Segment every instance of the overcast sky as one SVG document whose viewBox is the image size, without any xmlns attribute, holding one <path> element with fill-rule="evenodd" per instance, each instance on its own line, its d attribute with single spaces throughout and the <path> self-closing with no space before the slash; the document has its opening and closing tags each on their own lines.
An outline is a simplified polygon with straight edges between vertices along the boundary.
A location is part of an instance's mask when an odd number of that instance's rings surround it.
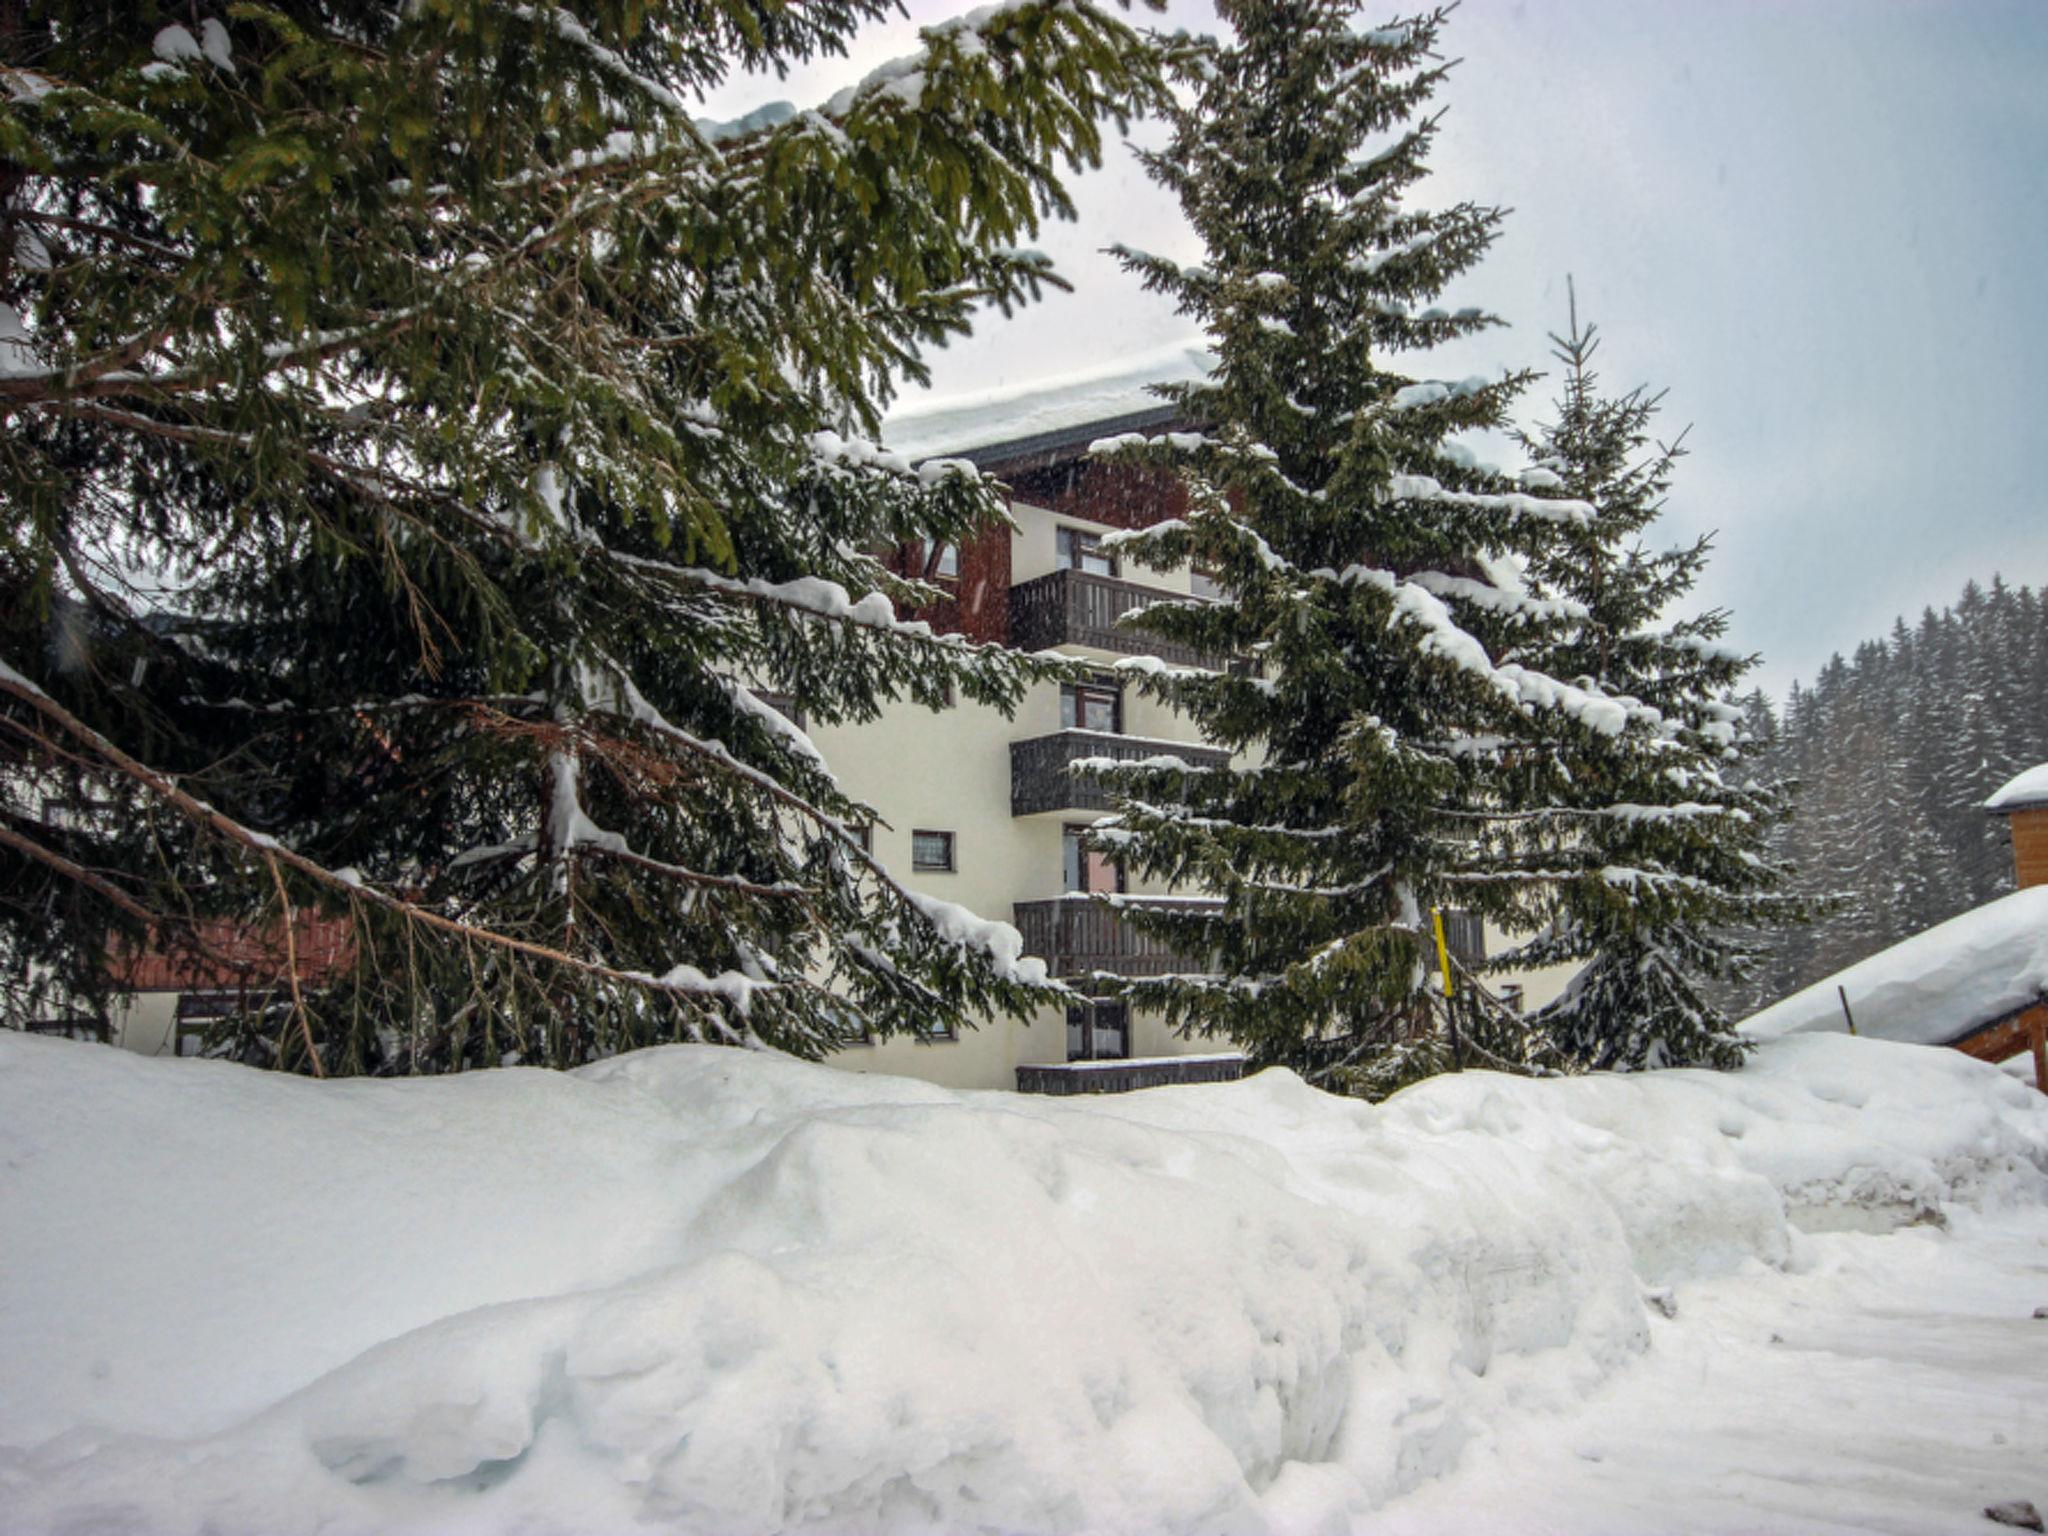
<svg viewBox="0 0 2048 1536">
<path fill-rule="evenodd" d="M 2048 499 L 2040 466 L 2048 418 L 2048 2 L 1869 0 L 1463 0 L 1443 39 L 1460 64 L 1441 99 L 1450 110 L 1435 169 L 1417 201 L 1484 200 L 1513 209 L 1495 252 L 1447 297 L 1492 308 L 1510 324 L 1481 341 L 1405 365 L 1431 376 L 1548 363 L 1545 331 L 1563 328 L 1566 273 L 1606 339 L 1600 362 L 1608 384 L 1667 387 L 1667 425 L 1693 429 L 1664 529 L 1668 542 L 1715 531 L 1718 544 L 1701 599 L 1733 611 L 1733 641 L 1764 653 L 1760 679 L 1774 694 L 1906 613 L 1951 602 L 1967 577 L 2048 582 Z M 1007 322 L 992 313 L 978 335 L 935 359 L 939 393 L 1056 377 L 1192 336 L 1189 325 L 1098 253 L 1114 239 L 1185 258 L 1196 254 L 1174 208 L 1115 145 L 1104 169 L 1079 185 L 1080 220 L 1047 228 L 1039 241 L 1077 288 Z M 945 0 L 911 0 L 909 20 L 870 30 L 854 59 L 826 61 L 780 84 L 741 83 L 707 106 L 723 116 L 775 95 L 809 104 L 917 44 L 915 28 L 966 8 Z M 1213 27 L 1203 4 L 1175 3 L 1168 26 Z M 1541 413 L 1547 380 L 1523 414 Z"/>
</svg>

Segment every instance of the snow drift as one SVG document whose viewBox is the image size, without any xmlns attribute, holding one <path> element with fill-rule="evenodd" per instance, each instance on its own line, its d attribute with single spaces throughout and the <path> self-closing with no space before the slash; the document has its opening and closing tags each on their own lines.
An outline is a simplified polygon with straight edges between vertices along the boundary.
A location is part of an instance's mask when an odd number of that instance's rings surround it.
<svg viewBox="0 0 2048 1536">
<path fill-rule="evenodd" d="M 1319 1095 L 1288 1075 L 1084 1101 L 966 1093 L 710 1047 L 648 1050 L 572 1075 L 513 1069 L 439 1080 L 324 1084 L 0 1034 L 0 1499 L 8 1529 L 167 1532 L 696 1530 L 1323 1531 L 1445 1471 L 1486 1424 L 1572 1399 L 1647 1348 L 1646 1293 L 1745 1267 L 1797 1264 L 1799 1228 L 1938 1220 L 1949 1203 L 2039 1199 L 2048 1183 L 2048 1108 L 2021 1084 L 1960 1055 L 1816 1035 L 1767 1046 L 1747 1071 L 1530 1082 L 1479 1074 L 1439 1078 L 1376 1108 Z"/>
</svg>

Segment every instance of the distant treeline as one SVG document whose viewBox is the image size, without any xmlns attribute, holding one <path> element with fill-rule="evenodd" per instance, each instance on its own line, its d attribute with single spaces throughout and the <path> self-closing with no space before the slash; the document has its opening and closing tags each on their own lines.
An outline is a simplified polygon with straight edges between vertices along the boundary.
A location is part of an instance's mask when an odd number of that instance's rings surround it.
<svg viewBox="0 0 2048 1536">
<path fill-rule="evenodd" d="M 1812 925 L 1766 936 L 1763 964 L 1730 1005 L 1739 1013 L 1774 1000 L 1912 934 L 2012 890 L 2013 872 L 2005 825 L 1982 810 L 1983 801 L 2014 773 L 2048 759 L 2048 589 L 2012 588 L 1995 576 L 1987 589 L 1972 580 L 1952 608 L 1924 611 L 1916 627 L 1897 620 L 1888 638 L 1862 643 L 1851 658 L 1833 657 L 1810 687 L 1794 684 L 1781 712 L 1757 692 L 1748 699 L 1750 732 L 1762 743 L 1762 770 L 1797 784 L 1792 817 L 1777 830 L 1778 851 L 1798 867 L 1797 889 L 1836 900 Z"/>
</svg>

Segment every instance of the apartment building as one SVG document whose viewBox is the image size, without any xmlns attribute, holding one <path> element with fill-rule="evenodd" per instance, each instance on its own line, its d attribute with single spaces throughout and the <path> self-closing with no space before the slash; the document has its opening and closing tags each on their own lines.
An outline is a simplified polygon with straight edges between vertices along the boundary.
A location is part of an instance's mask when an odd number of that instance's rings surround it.
<svg viewBox="0 0 2048 1536">
<path fill-rule="evenodd" d="M 811 732 L 846 787 L 878 810 L 873 851 L 905 883 L 1014 924 L 1056 977 L 1074 980 L 1101 973 L 1138 977 L 1200 967 L 1140 934 L 1095 897 L 1115 893 L 1124 904 L 1206 899 L 1128 880 L 1110 861 L 1082 852 L 1078 835 L 1110 806 L 1100 789 L 1068 770 L 1078 759 L 1173 754 L 1193 763 L 1228 761 L 1187 721 L 1129 685 L 1145 657 L 1187 667 L 1225 664 L 1118 626 L 1118 617 L 1141 604 L 1208 596 L 1201 572 L 1130 567 L 1102 542 L 1108 534 L 1180 515 L 1185 503 L 1175 482 L 1092 460 L 1087 445 L 1102 436 L 1169 428 L 1174 413 L 1145 386 L 1193 375 L 1204 359 L 1189 350 L 1046 388 L 1000 391 L 890 421 L 889 445 L 913 458 L 964 457 L 1007 486 L 1014 527 L 993 531 L 959 549 L 906 552 L 907 569 L 930 577 L 950 596 L 924 617 L 939 628 L 1029 651 L 1053 650 L 1102 664 L 1093 684 L 1042 685 L 1012 717 L 966 704 L 936 714 L 902 706 L 874 724 Z M 1236 1076 L 1242 1063 L 1215 1041 L 1176 1038 L 1157 1016 L 1110 1002 L 1080 1003 L 943 1039 L 896 1038 L 839 1051 L 835 1066 L 910 1075 L 954 1086 L 1074 1092 Z M 1535 1008 L 1560 992 L 1572 969 L 1559 967 L 1497 981 L 1496 989 Z M 1454 944 L 1470 959 L 1484 953 L 1487 938 L 1475 921 L 1453 920 Z"/>
<path fill-rule="evenodd" d="M 939 713 L 901 704 L 865 726 L 810 725 L 810 733 L 846 788 L 877 811 L 872 850 L 907 885 L 1012 923 L 1055 976 L 1075 981 L 1101 973 L 1142 977 L 1200 966 L 1138 932 L 1094 897 L 1109 893 L 1128 903 L 1208 899 L 1145 884 L 1079 847 L 1079 832 L 1110 807 L 1100 788 L 1068 770 L 1078 759 L 1175 754 L 1193 763 L 1227 761 L 1184 719 L 1131 687 L 1132 669 L 1156 660 L 1189 667 L 1225 664 L 1118 626 L 1117 618 L 1142 603 L 1207 596 L 1200 572 L 1131 567 L 1103 542 L 1108 535 L 1180 514 L 1184 501 L 1173 479 L 1100 464 L 1086 450 L 1097 437 L 1170 427 L 1173 413 L 1146 386 L 1196 376 L 1206 358 L 1186 349 L 1048 387 L 1000 391 L 891 419 L 889 446 L 912 458 L 967 458 L 1007 486 L 1014 526 L 992 530 L 958 548 L 902 550 L 897 558 L 948 594 L 921 617 L 939 629 L 1027 651 L 1054 650 L 1101 664 L 1092 682 L 1036 687 L 1013 717 L 964 701 Z M 954 1034 L 850 1043 L 830 1059 L 839 1068 L 914 1076 L 949 1086 L 1065 1093 L 1232 1077 L 1243 1065 L 1226 1043 L 1175 1038 L 1159 1017 L 1109 1001 L 1080 1002 Z M 221 978 L 141 956 L 120 959 L 135 996 L 110 1022 L 115 1043 L 153 1055 L 199 1050 L 210 1024 L 241 999 Z M 1533 1008 L 1554 997 L 1572 972 L 1563 967 L 1493 981 L 1494 989 Z M 1473 958 L 1501 939 L 1464 920 L 1453 922 L 1453 945 Z M 341 935 L 303 933 L 297 953 L 333 963 Z M 777 700 L 800 717 L 802 700 Z"/>
</svg>

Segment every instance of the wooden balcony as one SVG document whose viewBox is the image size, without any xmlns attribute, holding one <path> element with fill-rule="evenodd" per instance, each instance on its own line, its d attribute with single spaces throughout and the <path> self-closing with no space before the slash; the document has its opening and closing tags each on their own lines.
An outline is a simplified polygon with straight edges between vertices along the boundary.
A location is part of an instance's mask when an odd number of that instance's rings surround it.
<svg viewBox="0 0 2048 1536">
<path fill-rule="evenodd" d="M 1175 951 L 1167 943 L 1123 921 L 1115 910 L 1079 894 L 1054 899 L 1016 903 L 1012 911 L 1026 953 L 1044 959 L 1052 975 L 1066 979 L 1100 973 L 1129 977 L 1148 977 L 1205 970 L 1208 961 Z M 1220 901 L 1200 898 L 1137 898 L 1126 898 L 1127 905 L 1171 905 L 1183 908 L 1220 908 Z"/>
<path fill-rule="evenodd" d="M 1107 791 L 1089 775 L 1073 771 L 1073 764 L 1092 757 L 1134 762 L 1162 756 L 1175 756 L 1194 766 L 1227 766 L 1230 754 L 1222 749 L 1156 738 L 1131 737 L 1097 731 L 1069 730 L 1012 743 L 1012 815 L 1019 816 L 1065 811 L 1107 811 L 1112 805 Z"/>
<path fill-rule="evenodd" d="M 1243 1075 L 1246 1060 L 1240 1053 L 1229 1053 L 1031 1065 L 1021 1065 L 1016 1068 L 1018 1092 L 1063 1095 L 1124 1092 L 1174 1084 L 1238 1081 Z"/>
<path fill-rule="evenodd" d="M 1119 654 L 1153 656 L 1178 665 L 1220 669 L 1223 660 L 1141 631 L 1120 627 L 1117 619 L 1134 609 L 1161 602 L 1199 601 L 1186 595 L 1070 568 L 1012 586 L 1009 592 L 1010 645 L 1032 652 L 1065 645 L 1089 647 Z"/>
</svg>

